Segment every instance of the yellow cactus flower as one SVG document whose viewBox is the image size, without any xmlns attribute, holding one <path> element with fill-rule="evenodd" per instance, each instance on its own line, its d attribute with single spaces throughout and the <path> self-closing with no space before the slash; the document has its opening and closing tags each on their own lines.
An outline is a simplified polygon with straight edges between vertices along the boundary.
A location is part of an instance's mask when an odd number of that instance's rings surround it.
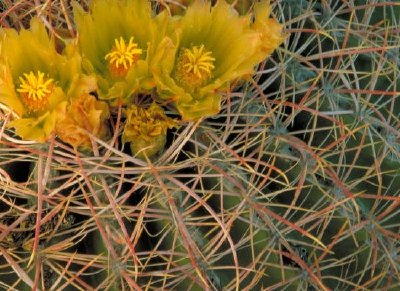
<svg viewBox="0 0 400 291">
<path fill-rule="evenodd" d="M 133 93 L 144 92 L 153 89 L 155 85 L 149 70 L 149 64 L 156 52 L 157 46 L 163 36 L 165 29 L 166 13 L 161 14 L 156 17 L 152 15 L 150 2 L 146 0 L 93 0 L 89 12 L 85 12 L 78 4 L 74 3 L 74 16 L 77 27 L 80 47 L 83 57 L 83 62 L 86 72 L 96 74 L 99 86 L 99 98 L 104 99 L 115 100 L 122 97 L 125 104 L 130 102 L 130 97 Z"/>
<path fill-rule="evenodd" d="M 89 94 L 83 94 L 77 98 L 73 99 L 67 107 L 65 116 L 56 124 L 56 132 L 58 136 L 62 141 L 71 145 L 75 148 L 80 147 L 86 149 L 91 149 L 92 145 L 89 133 L 101 139 L 103 139 L 108 136 L 109 132 L 107 121 L 110 115 L 107 103 L 98 100 L 93 96 Z"/>
<path fill-rule="evenodd" d="M 66 105 L 70 96 L 81 92 L 94 90 L 95 84 L 81 74 L 80 69 L 80 58 L 73 46 L 68 46 L 63 54 L 56 53 L 53 39 L 50 39 L 43 25 L 34 17 L 28 30 L 23 29 L 19 32 L 12 29 L 0 29 L 0 102 L 4 104 L 19 117 L 7 124 L 11 127 L 15 127 L 16 134 L 23 138 L 40 142 L 46 141 L 54 130 L 57 120 L 64 115 Z"/>
<path fill-rule="evenodd" d="M 147 109 L 132 105 L 126 109 L 126 122 L 121 140 L 125 143 L 130 142 L 131 151 L 135 155 L 142 158 L 146 156 L 150 157 L 154 155 L 158 152 L 165 146 L 167 129 L 177 126 L 176 121 L 166 116 L 162 108 L 154 103 Z"/>
<path fill-rule="evenodd" d="M 213 8 L 209 2 L 196 0 L 190 5 L 183 16 L 174 18 L 172 27 L 174 27 L 176 36 L 165 42 L 152 66 L 152 70 L 158 89 L 161 98 L 173 102 L 184 120 L 193 120 L 216 114 L 220 111 L 221 95 L 217 92 L 233 81 L 253 74 L 255 66 L 271 54 L 273 50 L 277 48 L 285 38 L 282 32 L 282 26 L 274 20 L 269 18 L 270 10 L 269 1 L 263 1 L 255 6 L 255 20 L 251 22 L 251 15 L 240 16 L 226 1 L 219 1 Z"/>
</svg>

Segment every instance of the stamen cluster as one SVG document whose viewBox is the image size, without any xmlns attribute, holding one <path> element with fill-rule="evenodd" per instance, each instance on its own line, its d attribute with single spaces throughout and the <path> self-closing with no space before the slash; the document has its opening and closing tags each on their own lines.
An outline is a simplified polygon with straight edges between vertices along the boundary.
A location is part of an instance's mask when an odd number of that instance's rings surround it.
<svg viewBox="0 0 400 291">
<path fill-rule="evenodd" d="M 49 97 L 52 91 L 53 84 L 54 80 L 50 78 L 45 78 L 43 73 L 39 71 L 35 73 L 31 71 L 31 72 L 23 74 L 24 78 L 19 76 L 20 85 L 17 90 L 20 94 L 24 103 L 27 107 L 29 111 L 34 112 L 44 110 L 49 101 Z"/>
<path fill-rule="evenodd" d="M 105 56 L 105 60 L 107 60 L 109 64 L 110 71 L 117 76 L 125 76 L 129 69 L 139 58 L 142 55 L 143 51 L 142 49 L 138 48 L 138 44 L 134 42 L 134 37 L 130 37 L 128 44 L 121 36 L 119 39 L 115 39 L 115 44 L 111 51 Z"/>
<path fill-rule="evenodd" d="M 215 67 L 214 65 L 215 59 L 212 55 L 212 51 L 206 51 L 204 45 L 199 46 L 194 46 L 189 49 L 185 48 L 181 52 L 177 62 L 176 77 L 179 83 L 184 87 L 193 89 L 203 84 L 212 76 L 212 72 Z"/>
</svg>

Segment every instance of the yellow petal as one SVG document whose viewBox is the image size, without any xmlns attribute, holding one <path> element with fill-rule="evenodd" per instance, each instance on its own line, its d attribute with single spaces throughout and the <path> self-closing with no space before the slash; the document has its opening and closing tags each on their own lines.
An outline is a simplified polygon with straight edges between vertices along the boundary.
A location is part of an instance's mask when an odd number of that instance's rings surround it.
<svg viewBox="0 0 400 291">
<path fill-rule="evenodd" d="M 53 132 L 58 119 L 64 116 L 65 112 L 66 102 L 62 102 L 56 110 L 46 112 L 42 115 L 38 117 L 30 118 L 23 118 L 14 120 L 8 123 L 8 127 L 14 127 L 17 135 L 26 140 L 33 140 L 39 142 L 46 142 Z"/>
<path fill-rule="evenodd" d="M 205 117 L 212 116 L 216 114 L 220 111 L 221 100 L 221 96 L 218 94 L 210 94 L 200 99 L 195 99 L 191 102 L 186 103 L 177 101 L 176 106 L 178 110 L 182 117 L 182 121 L 194 121 L 200 118 Z"/>
<path fill-rule="evenodd" d="M 18 96 L 15 90 L 10 70 L 6 65 L 0 64 L 0 102 L 4 104 L 20 116 L 24 114 L 25 110 L 23 105 Z"/>
<path fill-rule="evenodd" d="M 59 120 L 56 126 L 56 132 L 62 141 L 71 145 L 75 148 L 80 147 L 90 149 L 92 148 L 89 133 L 103 140 L 108 134 L 107 120 L 109 117 L 109 112 L 108 105 L 104 102 L 96 100 L 94 96 L 87 94 L 83 94 L 71 101 L 66 110 L 66 113 L 63 119 Z"/>
</svg>

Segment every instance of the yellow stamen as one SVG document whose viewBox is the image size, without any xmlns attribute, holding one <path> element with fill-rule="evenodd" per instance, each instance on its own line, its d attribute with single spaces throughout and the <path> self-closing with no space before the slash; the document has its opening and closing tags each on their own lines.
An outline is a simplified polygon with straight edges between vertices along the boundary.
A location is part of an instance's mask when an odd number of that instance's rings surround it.
<svg viewBox="0 0 400 291">
<path fill-rule="evenodd" d="M 27 106 L 28 111 L 33 112 L 39 111 L 44 109 L 47 105 L 49 101 L 49 97 L 52 92 L 53 88 L 53 79 L 45 79 L 43 73 L 38 70 L 36 74 L 31 71 L 29 74 L 24 73 L 24 78 L 19 77 L 20 82 L 20 86 L 17 90 L 21 95 L 23 103 Z"/>
<path fill-rule="evenodd" d="M 215 68 L 214 63 L 215 59 L 212 55 L 212 52 L 205 50 L 204 45 L 199 46 L 194 46 L 190 49 L 184 49 L 181 53 L 178 58 L 176 75 L 178 80 L 180 84 L 186 87 L 194 88 L 199 86 L 211 77 L 213 69 Z"/>
<path fill-rule="evenodd" d="M 125 76 L 131 67 L 139 58 L 143 51 L 142 49 L 138 48 L 138 44 L 133 42 L 134 38 L 130 36 L 129 42 L 126 44 L 125 40 L 121 37 L 119 39 L 115 39 L 115 45 L 111 51 L 105 56 L 105 60 L 107 60 L 109 64 L 110 71 L 117 76 Z"/>
</svg>

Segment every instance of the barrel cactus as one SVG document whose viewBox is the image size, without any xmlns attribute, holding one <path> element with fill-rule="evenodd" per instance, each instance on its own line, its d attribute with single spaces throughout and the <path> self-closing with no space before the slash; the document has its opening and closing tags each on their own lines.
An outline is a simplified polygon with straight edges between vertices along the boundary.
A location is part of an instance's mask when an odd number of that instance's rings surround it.
<svg viewBox="0 0 400 291">
<path fill-rule="evenodd" d="M 3 1 L 0 34 L 0 108 L 1 124 L 0 147 L 0 286 L 6 290 L 398 290 L 400 286 L 400 54 L 400 5 L 395 1 L 286 1 L 116 0 L 39 1 Z"/>
</svg>

